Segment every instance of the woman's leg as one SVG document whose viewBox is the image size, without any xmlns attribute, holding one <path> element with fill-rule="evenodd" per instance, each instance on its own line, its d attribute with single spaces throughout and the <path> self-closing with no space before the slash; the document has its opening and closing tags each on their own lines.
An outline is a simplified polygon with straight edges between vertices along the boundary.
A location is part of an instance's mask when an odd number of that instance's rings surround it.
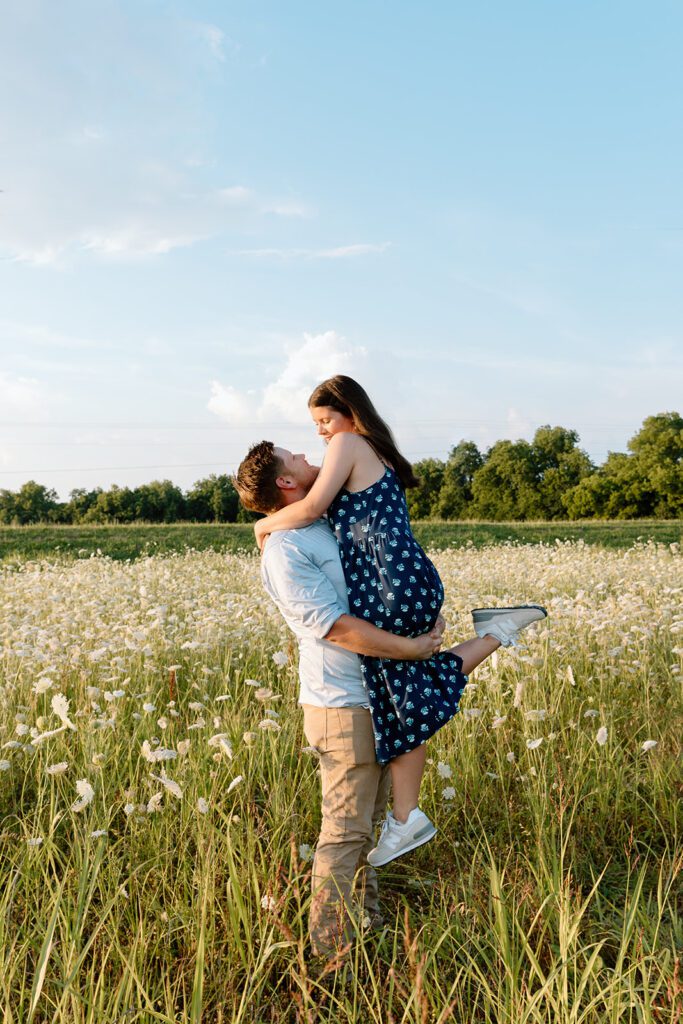
<svg viewBox="0 0 683 1024">
<path fill-rule="evenodd" d="M 412 810 L 418 806 L 420 787 L 426 759 L 426 743 L 404 754 L 398 756 L 390 761 L 393 796 L 392 814 L 397 821 L 404 823 Z"/>
<path fill-rule="evenodd" d="M 402 755 L 393 758 L 390 762 L 393 796 L 392 814 L 395 819 L 402 823 L 406 821 L 411 811 L 418 806 L 420 787 L 426 759 L 426 743 Z M 501 646 L 500 641 L 496 638 L 488 635 L 484 637 L 474 637 L 450 649 L 451 652 L 460 656 L 463 663 L 462 670 L 464 674 L 468 674 Z"/>
<path fill-rule="evenodd" d="M 459 655 L 463 662 L 462 671 L 466 676 L 501 646 L 500 640 L 492 636 L 487 635 L 483 637 L 474 637 L 449 649 L 451 653 Z"/>
</svg>

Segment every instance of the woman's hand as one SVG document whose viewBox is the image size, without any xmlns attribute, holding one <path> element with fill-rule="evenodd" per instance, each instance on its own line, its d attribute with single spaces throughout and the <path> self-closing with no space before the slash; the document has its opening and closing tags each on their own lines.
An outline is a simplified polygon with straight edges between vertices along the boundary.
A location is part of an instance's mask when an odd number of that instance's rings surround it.
<svg viewBox="0 0 683 1024">
<path fill-rule="evenodd" d="M 269 535 L 270 531 L 267 524 L 267 517 L 266 519 L 258 520 L 254 525 L 255 539 L 261 553 L 263 552 L 263 548 L 266 540 Z"/>
</svg>

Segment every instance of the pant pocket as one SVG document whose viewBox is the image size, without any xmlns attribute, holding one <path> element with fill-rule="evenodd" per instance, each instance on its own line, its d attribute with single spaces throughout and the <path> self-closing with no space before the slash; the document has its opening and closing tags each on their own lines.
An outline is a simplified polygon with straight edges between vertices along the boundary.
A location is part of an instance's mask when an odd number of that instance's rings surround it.
<svg viewBox="0 0 683 1024">
<path fill-rule="evenodd" d="M 324 753 L 327 748 L 327 709 L 311 705 L 303 705 L 304 721 L 303 726 L 304 734 L 310 746 L 315 748 L 320 753 Z"/>
</svg>

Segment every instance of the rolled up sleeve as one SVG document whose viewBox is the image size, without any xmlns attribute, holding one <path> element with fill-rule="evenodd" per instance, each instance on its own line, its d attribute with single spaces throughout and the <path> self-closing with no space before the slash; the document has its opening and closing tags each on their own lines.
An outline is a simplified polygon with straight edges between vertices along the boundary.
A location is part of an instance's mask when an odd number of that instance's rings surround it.
<svg viewBox="0 0 683 1024">
<path fill-rule="evenodd" d="M 348 612 L 341 605 L 337 594 L 330 580 L 309 556 L 285 538 L 279 538 L 276 544 L 269 543 L 262 558 L 261 573 L 264 586 L 295 633 L 307 632 L 317 639 L 324 639 L 339 617 Z"/>
</svg>

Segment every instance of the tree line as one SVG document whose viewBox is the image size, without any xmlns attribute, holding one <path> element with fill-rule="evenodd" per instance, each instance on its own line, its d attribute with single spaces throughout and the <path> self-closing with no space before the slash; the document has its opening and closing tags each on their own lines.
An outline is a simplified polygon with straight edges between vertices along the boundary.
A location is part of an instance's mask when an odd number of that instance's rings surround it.
<svg viewBox="0 0 683 1024">
<path fill-rule="evenodd" d="M 683 417 L 673 412 L 649 416 L 628 444 L 628 453 L 609 453 L 603 464 L 597 467 L 580 447 L 577 431 L 558 426 L 541 426 L 531 440 L 499 441 L 482 453 L 473 441 L 462 440 L 452 448 L 446 460 L 427 458 L 414 465 L 421 484 L 407 493 L 411 519 L 514 521 L 522 520 L 676 518 L 683 516 Z M 31 480 L 15 492 L 0 489 L 0 523 L 21 525 L 42 522 L 72 524 L 88 523 L 173 522 L 250 522 L 256 517 L 241 507 L 229 474 L 212 475 L 185 492 L 168 480 L 156 481 L 134 488 L 120 487 L 72 490 L 68 503 L 59 501 L 56 492 Z"/>
</svg>

